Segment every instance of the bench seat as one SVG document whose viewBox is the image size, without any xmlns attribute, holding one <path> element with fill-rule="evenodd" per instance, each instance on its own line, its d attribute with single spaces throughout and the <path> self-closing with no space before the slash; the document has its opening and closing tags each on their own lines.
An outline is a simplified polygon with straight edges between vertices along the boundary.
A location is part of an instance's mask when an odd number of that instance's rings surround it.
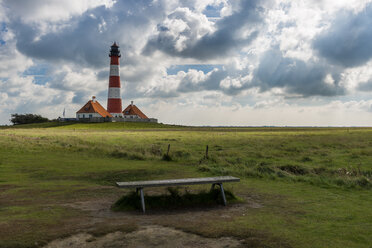
<svg viewBox="0 0 372 248">
<path fill-rule="evenodd" d="M 218 177 L 194 178 L 177 179 L 163 180 L 142 181 L 122 182 L 116 182 L 117 187 L 126 188 L 152 187 L 169 186 L 192 185 L 201 184 L 211 184 L 215 183 L 232 182 L 239 182 L 240 180 L 241 179 L 235 177 L 229 176 L 222 176 Z"/>
</svg>

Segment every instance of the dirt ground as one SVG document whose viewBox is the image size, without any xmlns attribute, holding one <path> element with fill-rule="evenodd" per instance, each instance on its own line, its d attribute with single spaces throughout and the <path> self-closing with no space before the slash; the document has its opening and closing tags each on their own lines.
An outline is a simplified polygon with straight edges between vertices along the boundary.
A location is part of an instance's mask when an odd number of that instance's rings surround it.
<svg viewBox="0 0 372 248">
<path fill-rule="evenodd" d="M 234 237 L 204 237 L 193 233 L 194 227 L 202 227 L 211 220 L 218 220 L 227 221 L 239 216 L 245 215 L 245 212 L 252 208 L 261 208 L 261 204 L 251 197 L 244 196 L 244 203 L 232 204 L 225 207 L 217 204 L 213 207 L 171 210 L 151 210 L 144 214 L 139 211 L 115 212 L 110 209 L 111 205 L 118 199 L 118 196 L 113 195 L 99 200 L 72 202 L 74 203 L 62 204 L 66 207 L 82 211 L 86 217 L 86 221 L 76 233 L 68 237 L 55 240 L 47 244 L 44 248 L 65 247 L 84 247 L 88 248 L 93 247 L 158 247 L 215 247 L 219 248 L 226 247 L 244 247 L 242 241 Z M 120 231 L 124 226 L 135 226 L 133 230 Z M 97 229 L 101 229 L 102 234 L 94 235 Z"/>
</svg>

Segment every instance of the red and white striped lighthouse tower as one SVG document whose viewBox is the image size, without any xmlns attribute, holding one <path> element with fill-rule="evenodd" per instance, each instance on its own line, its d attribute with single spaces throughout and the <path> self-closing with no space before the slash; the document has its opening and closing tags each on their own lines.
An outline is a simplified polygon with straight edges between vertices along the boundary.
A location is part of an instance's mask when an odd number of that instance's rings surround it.
<svg viewBox="0 0 372 248">
<path fill-rule="evenodd" d="M 119 48 L 115 41 L 111 48 L 109 56 L 111 57 L 110 66 L 109 87 L 108 92 L 108 96 L 107 111 L 114 117 L 121 117 L 123 116 L 122 109 L 122 103 L 120 91 L 121 87 L 120 81 L 119 66 L 119 59 L 121 56 Z"/>
</svg>

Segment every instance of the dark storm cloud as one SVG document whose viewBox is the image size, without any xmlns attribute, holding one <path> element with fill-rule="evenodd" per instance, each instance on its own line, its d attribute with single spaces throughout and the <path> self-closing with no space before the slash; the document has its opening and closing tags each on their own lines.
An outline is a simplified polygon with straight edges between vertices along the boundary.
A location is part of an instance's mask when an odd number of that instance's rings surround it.
<svg viewBox="0 0 372 248">
<path fill-rule="evenodd" d="M 50 32 L 39 37 L 39 31 L 35 24 L 25 23 L 18 18 L 14 17 L 14 19 L 10 24 L 10 28 L 15 31 L 17 42 L 17 49 L 24 54 L 33 58 L 43 59 L 49 61 L 69 61 L 79 65 L 86 66 L 100 67 L 107 66 L 109 47 L 113 41 L 119 41 L 122 52 L 132 49 L 130 42 L 121 42 L 125 32 L 134 40 L 141 30 L 147 28 L 152 20 L 161 19 L 163 11 L 162 2 L 152 3 L 152 1 L 136 1 L 119 1 L 115 3 L 113 7 L 109 9 L 102 6 L 87 11 L 80 16 L 71 19 L 66 27 L 56 32 Z"/>
<path fill-rule="evenodd" d="M 15 31 L 17 38 L 17 49 L 21 52 L 30 57 L 50 61 L 57 61 L 61 60 L 66 61 L 70 61 L 84 66 L 89 65 L 96 67 L 103 66 L 103 63 L 108 59 L 104 59 L 107 55 L 109 42 L 105 38 L 105 34 L 99 33 L 97 28 L 101 21 L 93 18 L 86 14 L 79 18 L 78 23 L 66 28 L 61 32 L 56 33 L 52 32 L 45 35 L 34 41 L 38 34 L 36 27 L 20 22 L 14 22 L 11 26 Z M 98 7 L 94 12 L 106 11 L 104 7 Z"/>
<path fill-rule="evenodd" d="M 205 34 L 200 40 L 195 33 L 193 38 L 189 29 L 182 32 L 181 34 L 189 39 L 184 49 L 180 50 L 175 49 L 177 40 L 168 32 L 169 28 L 163 25 L 158 25 L 158 35 L 149 40 L 144 50 L 144 54 L 150 54 L 157 50 L 159 50 L 170 55 L 191 58 L 195 58 L 203 60 L 211 58 L 227 56 L 230 52 L 250 43 L 258 36 L 260 24 L 263 22 L 263 9 L 257 4 L 261 1 L 241 0 L 240 9 L 229 16 L 223 18 L 216 23 L 216 32 Z M 171 19 L 181 19 L 187 23 L 186 12 L 182 11 L 177 11 L 167 17 Z M 247 28 L 250 32 L 249 35 L 245 38 L 240 37 L 240 33 Z M 193 26 L 193 24 L 189 22 L 189 26 Z"/>
<path fill-rule="evenodd" d="M 330 66 L 323 62 L 316 62 L 311 60 L 306 62 L 298 59 L 283 57 L 282 52 L 277 48 L 273 48 L 261 56 L 259 66 L 253 73 L 253 80 L 242 79 L 250 73 L 246 70 L 235 71 L 223 69 L 216 69 L 207 74 L 206 79 L 195 82 L 196 75 L 196 71 L 189 71 L 186 76 L 182 78 L 176 91 L 178 93 L 182 93 L 206 91 L 219 91 L 227 95 L 235 96 L 250 88 L 257 87 L 263 92 L 268 91 L 274 88 L 282 88 L 286 94 L 295 94 L 302 97 L 317 96 L 331 96 L 344 95 L 346 92 L 344 88 L 339 85 L 342 69 L 336 66 Z M 224 81 L 226 84 L 220 83 Z"/>
<path fill-rule="evenodd" d="M 345 94 L 345 89 L 339 85 L 340 76 L 340 72 L 337 68 L 328 66 L 324 63 L 311 61 L 305 62 L 298 59 L 284 57 L 279 49 L 273 49 L 266 52 L 262 58 L 254 76 L 254 84 L 259 87 L 262 91 L 266 91 L 276 87 L 279 88 L 283 88 L 287 93 L 298 94 L 305 97 L 318 95 L 319 96 L 333 96 Z M 325 82 L 327 75 L 331 75 L 334 81 L 330 83 Z"/>
<path fill-rule="evenodd" d="M 372 55 L 372 4 L 368 4 L 361 12 L 355 14 L 351 11 L 346 11 L 340 12 L 332 23 L 330 27 L 320 34 L 315 40 L 313 44 L 314 48 L 318 51 L 318 53 L 332 63 L 341 65 L 345 67 L 353 67 L 362 65 L 371 59 Z"/>
</svg>

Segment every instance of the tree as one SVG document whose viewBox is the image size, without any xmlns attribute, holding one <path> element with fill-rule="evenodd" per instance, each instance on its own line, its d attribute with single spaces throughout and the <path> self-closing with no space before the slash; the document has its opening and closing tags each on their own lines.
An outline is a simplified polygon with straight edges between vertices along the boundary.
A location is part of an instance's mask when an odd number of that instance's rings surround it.
<svg viewBox="0 0 372 248">
<path fill-rule="evenodd" d="M 21 124 L 38 123 L 47 122 L 49 121 L 48 118 L 42 117 L 41 115 L 31 114 L 19 114 L 15 113 L 17 114 L 11 114 L 11 118 L 10 120 L 14 125 Z"/>
</svg>

